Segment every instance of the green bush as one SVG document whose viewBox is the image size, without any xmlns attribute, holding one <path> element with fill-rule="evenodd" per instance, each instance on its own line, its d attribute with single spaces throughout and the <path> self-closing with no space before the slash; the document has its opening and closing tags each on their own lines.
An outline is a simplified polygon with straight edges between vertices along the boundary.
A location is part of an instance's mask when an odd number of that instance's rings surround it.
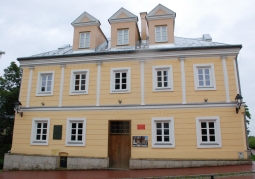
<svg viewBox="0 0 255 179">
<path fill-rule="evenodd" d="M 248 138 L 249 146 L 251 149 L 255 149 L 255 137 L 253 136 L 249 136 Z"/>
</svg>

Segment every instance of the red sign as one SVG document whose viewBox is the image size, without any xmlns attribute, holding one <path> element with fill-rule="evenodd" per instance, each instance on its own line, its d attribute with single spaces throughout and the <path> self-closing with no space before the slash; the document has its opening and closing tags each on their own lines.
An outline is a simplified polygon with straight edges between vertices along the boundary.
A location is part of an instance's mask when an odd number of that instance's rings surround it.
<svg viewBox="0 0 255 179">
<path fill-rule="evenodd" d="M 138 130 L 144 130 L 145 128 L 145 124 L 138 124 L 137 127 Z"/>
</svg>

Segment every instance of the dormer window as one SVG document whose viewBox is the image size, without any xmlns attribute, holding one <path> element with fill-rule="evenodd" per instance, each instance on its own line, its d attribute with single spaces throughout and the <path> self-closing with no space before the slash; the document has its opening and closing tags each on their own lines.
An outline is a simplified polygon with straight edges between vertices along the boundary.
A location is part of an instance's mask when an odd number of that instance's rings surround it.
<svg viewBox="0 0 255 179">
<path fill-rule="evenodd" d="M 155 35 L 155 41 L 158 42 L 166 42 L 168 41 L 167 34 L 167 27 L 165 26 L 156 26 L 155 29 L 156 34 Z"/>
<path fill-rule="evenodd" d="M 80 42 L 79 40 L 80 44 L 79 42 L 79 48 L 89 48 L 90 46 L 90 32 L 82 32 L 84 33 L 80 33 Z"/>
<path fill-rule="evenodd" d="M 118 30 L 118 38 L 117 45 L 125 45 L 129 44 L 129 30 L 127 29 L 122 29 Z"/>
</svg>

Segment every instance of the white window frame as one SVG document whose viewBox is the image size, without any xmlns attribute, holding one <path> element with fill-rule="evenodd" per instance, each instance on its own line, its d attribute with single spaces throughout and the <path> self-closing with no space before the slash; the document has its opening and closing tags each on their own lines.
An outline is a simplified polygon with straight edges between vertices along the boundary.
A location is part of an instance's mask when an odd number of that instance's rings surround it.
<svg viewBox="0 0 255 179">
<path fill-rule="evenodd" d="M 175 140 L 174 123 L 174 117 L 154 117 L 156 118 L 152 118 L 151 124 L 152 134 L 151 133 L 152 141 L 152 148 L 175 148 Z M 168 122 L 170 126 L 169 125 L 170 131 L 169 130 L 170 141 L 168 142 L 157 142 L 156 139 L 156 123 L 159 122 L 164 122 L 164 123 Z"/>
<path fill-rule="evenodd" d="M 193 65 L 194 77 L 194 82 L 195 90 L 216 90 L 216 82 L 215 77 L 214 64 L 195 64 Z M 198 72 L 198 68 L 199 69 L 203 68 L 202 69 L 207 68 L 211 69 L 209 70 L 210 76 L 210 81 L 211 85 L 209 86 L 199 86 Z"/>
<path fill-rule="evenodd" d="M 50 122 L 50 118 L 33 118 L 32 121 L 31 136 L 30 141 L 30 145 L 48 145 L 49 138 Z M 47 123 L 47 130 L 46 139 L 45 141 L 37 140 L 36 141 L 37 127 L 37 123 L 39 123 L 40 122 Z"/>
<path fill-rule="evenodd" d="M 110 81 L 110 93 L 127 93 L 131 91 L 131 68 L 129 67 L 126 67 L 122 68 L 111 68 Z M 117 73 L 118 72 L 126 72 L 127 74 L 127 80 L 126 85 L 127 83 L 127 89 L 115 89 L 115 73 Z"/>
<path fill-rule="evenodd" d="M 118 29 L 117 32 L 117 45 L 127 45 L 129 44 L 129 29 Z M 124 38 L 125 39 L 124 31 L 127 30 L 128 31 L 128 35 L 127 39 L 128 37 L 128 41 L 126 44 L 125 42 Z M 121 30 L 122 34 L 121 44 L 119 42 L 119 33 Z"/>
<path fill-rule="evenodd" d="M 197 148 L 221 148 L 222 146 L 221 134 L 220 121 L 220 117 L 218 116 L 202 116 L 200 117 L 196 117 L 196 128 L 197 144 Z M 201 126 L 201 122 L 214 122 L 215 132 L 215 142 L 202 142 Z"/>
<path fill-rule="evenodd" d="M 175 90 L 173 88 L 173 74 L 172 65 L 168 65 L 170 66 L 153 66 L 152 68 L 153 86 L 153 90 L 154 92 L 167 91 L 171 91 Z M 157 87 L 157 71 L 161 71 L 160 70 L 168 71 L 168 86 L 166 87 Z"/>
<path fill-rule="evenodd" d="M 88 94 L 89 84 L 89 69 L 81 69 L 77 70 L 73 70 L 71 71 L 70 86 L 70 90 L 69 95 L 75 95 Z M 86 74 L 85 83 L 85 90 L 81 90 L 77 91 L 74 90 L 75 86 L 75 75 L 78 74 Z"/>
<path fill-rule="evenodd" d="M 79 48 L 88 48 L 90 47 L 90 32 L 83 32 L 79 33 Z M 81 46 L 81 35 L 84 34 L 84 41 L 83 42 L 84 46 L 82 47 Z M 88 44 L 89 44 L 87 47 L 86 44 L 86 38 L 89 33 L 89 38 L 88 41 L 89 41 Z"/>
<path fill-rule="evenodd" d="M 86 138 L 86 118 L 67 118 L 66 125 L 66 146 L 85 146 Z M 81 123 L 82 121 L 83 125 L 83 129 L 82 127 L 83 132 L 82 137 L 82 141 L 80 142 L 75 142 L 71 141 L 71 123 L 73 122 L 77 122 Z"/>
<path fill-rule="evenodd" d="M 168 32 L 167 25 L 161 25 L 159 26 L 155 26 L 155 42 L 168 42 Z M 163 36 L 162 31 L 162 27 L 166 27 L 166 40 L 162 40 L 162 34 Z M 160 39 L 161 40 L 157 41 L 157 37 L 156 28 L 159 27 L 160 27 Z"/>
<path fill-rule="evenodd" d="M 37 84 L 36 95 L 37 96 L 49 96 L 53 95 L 54 87 L 54 78 L 55 74 L 54 76 L 55 72 L 53 71 L 46 71 L 44 72 L 38 72 Z M 52 75 L 51 87 L 51 91 L 49 92 L 46 91 L 44 92 L 41 91 L 42 77 L 43 76 L 45 75 Z"/>
</svg>

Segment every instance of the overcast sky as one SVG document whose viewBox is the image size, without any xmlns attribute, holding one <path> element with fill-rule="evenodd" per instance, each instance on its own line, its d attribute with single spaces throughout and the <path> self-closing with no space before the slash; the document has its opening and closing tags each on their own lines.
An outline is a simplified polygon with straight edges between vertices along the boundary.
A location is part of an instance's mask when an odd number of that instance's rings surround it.
<svg viewBox="0 0 255 179">
<path fill-rule="evenodd" d="M 28 0 L 24 1 L 18 0 L 2 0 L 0 8 L 0 50 L 7 52 L 0 60 L 0 75 L 3 75 L 3 69 L 10 65 L 10 61 L 15 61 L 19 57 L 23 57 L 54 50 L 65 44 L 72 44 L 73 34 L 73 28 L 70 23 L 76 19 L 79 15 L 86 11 L 95 17 L 100 20 L 102 29 L 106 36 L 110 38 L 110 27 L 108 20 L 119 8 L 123 7 L 138 16 L 140 12 L 149 12 L 160 3 L 177 13 L 175 24 L 175 36 L 193 38 L 202 37 L 202 34 L 209 33 L 212 37 L 213 41 L 231 44 L 243 44 L 238 60 L 241 81 L 242 95 L 249 108 L 252 115 L 252 119 L 249 127 L 251 131 L 251 135 L 255 136 L 255 94 L 254 87 L 255 81 L 251 80 L 255 75 L 255 13 L 254 9 L 255 5 L 255 0 L 172 0 L 91 0 L 93 1 L 85 0 Z M 139 28 L 140 26 L 140 18 L 139 20 Z"/>
</svg>

